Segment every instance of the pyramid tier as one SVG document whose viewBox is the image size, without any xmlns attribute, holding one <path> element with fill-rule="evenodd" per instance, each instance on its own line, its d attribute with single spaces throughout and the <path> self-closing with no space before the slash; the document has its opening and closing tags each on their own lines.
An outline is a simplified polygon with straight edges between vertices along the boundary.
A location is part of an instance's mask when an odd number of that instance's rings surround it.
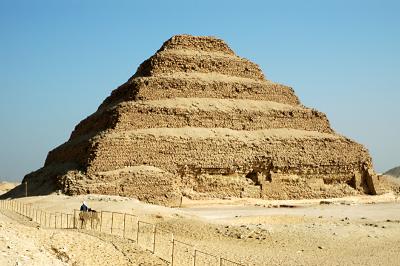
<svg viewBox="0 0 400 266">
<path fill-rule="evenodd" d="M 170 99 L 147 101 L 138 101 L 124 102 L 105 110 L 101 110 L 79 123 L 71 135 L 71 139 L 87 134 L 91 134 L 109 129 L 120 131 L 124 131 L 132 129 L 169 127 L 176 128 L 187 127 L 212 128 L 216 128 L 220 127 L 238 130 L 253 130 L 277 128 L 289 128 L 332 133 L 329 122 L 324 114 L 315 110 L 298 106 L 293 106 L 274 102 L 234 99 L 196 98 L 177 98 Z"/>
<path fill-rule="evenodd" d="M 155 76 L 162 74 L 169 74 L 178 72 L 199 73 L 218 73 L 238 77 L 249 78 L 257 80 L 265 80 L 264 76 L 261 70 L 257 64 L 253 63 L 246 59 L 233 55 L 226 54 L 218 52 L 209 52 L 194 50 L 166 50 L 157 53 L 142 63 L 139 67 L 134 77 Z"/>
<path fill-rule="evenodd" d="M 154 100 L 170 98 L 209 98 L 242 99 L 271 101 L 281 103 L 293 105 L 298 105 L 301 103 L 291 87 L 267 81 L 258 81 L 253 79 L 233 77 L 216 73 L 184 73 L 180 72 L 171 74 L 154 77 L 146 77 L 134 78 L 124 84 L 112 92 L 110 96 L 100 105 L 99 110 L 124 101 L 141 100 Z"/>
<path fill-rule="evenodd" d="M 359 144 L 338 135 L 308 131 L 289 129 L 275 129 L 251 131 L 241 131 L 219 128 L 210 129 L 200 128 L 153 128 L 119 132 L 108 132 L 89 139 L 83 138 L 68 142 L 49 153 L 45 165 L 73 162 L 79 165 L 81 169 L 91 173 L 114 170 L 129 166 L 142 165 L 151 165 L 175 174 L 179 173 L 183 168 L 188 167 L 194 172 L 207 171 L 220 173 L 235 172 L 246 174 L 254 168 L 267 163 L 271 164 L 271 171 L 304 176 L 316 176 L 326 179 L 334 179 L 338 181 L 349 180 L 355 171 L 360 171 L 363 165 L 372 165 L 367 151 Z"/>
<path fill-rule="evenodd" d="M 178 35 L 175 35 L 165 42 L 159 50 L 159 51 L 170 50 L 191 50 L 211 52 L 217 52 L 226 54 L 230 55 L 234 55 L 234 53 L 224 41 L 215 37 L 205 36 Z"/>
<path fill-rule="evenodd" d="M 331 174 L 343 174 L 343 178 L 348 178 L 349 173 L 360 170 L 364 163 L 370 164 L 368 153 L 362 146 L 338 135 L 323 133 L 290 129 L 277 129 L 250 131 L 241 131 L 219 128 L 215 129 L 195 128 L 152 128 L 110 133 L 94 139 L 95 144 L 91 151 L 93 155 L 88 164 L 88 172 L 108 171 L 125 167 L 145 164 L 155 166 L 173 173 L 178 173 L 183 167 L 188 166 L 192 167 L 193 171 L 205 170 L 226 172 L 234 170 L 241 173 L 246 173 L 254 167 L 267 161 L 273 165 L 272 170 L 285 172 L 289 174 L 324 174 L 326 179 Z"/>
</svg>

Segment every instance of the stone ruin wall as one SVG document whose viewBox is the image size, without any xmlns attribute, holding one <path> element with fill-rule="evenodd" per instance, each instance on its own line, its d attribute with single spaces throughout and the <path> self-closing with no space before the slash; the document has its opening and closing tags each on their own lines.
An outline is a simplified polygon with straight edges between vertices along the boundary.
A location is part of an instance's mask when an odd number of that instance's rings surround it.
<svg viewBox="0 0 400 266">
<path fill-rule="evenodd" d="M 77 172 L 70 173 L 61 178 L 64 192 L 70 194 L 96 194 L 128 196 L 134 195 L 137 199 L 148 202 L 158 204 L 174 206 L 179 206 L 181 192 L 180 194 L 178 183 L 172 174 L 157 168 L 146 166 L 140 167 L 128 167 L 118 171 L 101 172 L 90 175 Z"/>
</svg>

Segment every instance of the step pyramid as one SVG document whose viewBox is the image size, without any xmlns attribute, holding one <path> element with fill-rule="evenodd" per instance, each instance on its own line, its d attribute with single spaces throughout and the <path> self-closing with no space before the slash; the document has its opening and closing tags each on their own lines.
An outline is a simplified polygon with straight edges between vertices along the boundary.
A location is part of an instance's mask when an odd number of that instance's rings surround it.
<svg viewBox="0 0 400 266">
<path fill-rule="evenodd" d="M 139 66 L 136 73 L 125 83 L 113 91 L 99 107 L 97 111 L 82 121 L 76 126 L 67 142 L 49 152 L 44 167 L 24 177 L 33 191 L 39 191 L 50 184 L 68 194 L 92 193 L 131 196 L 150 202 L 173 205 L 183 196 L 197 199 L 202 198 L 248 197 L 278 199 L 334 197 L 364 193 L 375 194 L 371 157 L 363 146 L 333 131 L 325 114 L 302 105 L 292 88 L 267 80 L 258 65 L 236 55 L 223 40 L 217 38 L 177 35 L 167 40 L 157 52 Z"/>
</svg>

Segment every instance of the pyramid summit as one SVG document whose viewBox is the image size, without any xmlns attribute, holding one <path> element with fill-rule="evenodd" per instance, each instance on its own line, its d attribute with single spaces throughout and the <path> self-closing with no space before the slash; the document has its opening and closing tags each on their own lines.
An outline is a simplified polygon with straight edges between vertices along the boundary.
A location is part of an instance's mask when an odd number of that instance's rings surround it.
<svg viewBox="0 0 400 266">
<path fill-rule="evenodd" d="M 61 189 L 66 194 L 82 194 L 91 193 L 130 196 L 153 203 L 173 205 L 183 196 L 198 199 L 204 198 L 241 197 L 280 199 L 337 197 L 366 193 L 375 195 L 377 178 L 373 171 L 371 157 L 363 146 L 334 132 L 325 114 L 302 105 L 292 88 L 267 80 L 258 65 L 236 55 L 225 42 L 217 38 L 177 35 L 166 41 L 156 53 L 140 65 L 135 74 L 106 98 L 96 112 L 84 119 L 76 126 L 67 142 L 49 152 L 44 167 L 25 176 L 24 181 L 28 182 L 33 193 L 44 193 L 49 190 Z"/>
</svg>

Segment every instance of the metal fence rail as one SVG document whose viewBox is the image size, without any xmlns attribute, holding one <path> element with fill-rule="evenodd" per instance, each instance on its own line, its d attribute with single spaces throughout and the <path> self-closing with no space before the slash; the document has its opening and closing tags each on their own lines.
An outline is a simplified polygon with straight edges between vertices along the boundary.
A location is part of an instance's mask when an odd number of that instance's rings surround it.
<svg viewBox="0 0 400 266">
<path fill-rule="evenodd" d="M 181 265 L 186 266 L 190 265 L 197 266 L 203 265 L 212 266 L 244 266 L 245 264 L 236 262 L 220 256 L 196 249 L 193 245 L 175 239 L 173 233 L 159 228 L 154 224 L 140 220 L 137 216 L 125 213 L 104 211 L 83 214 L 78 210 L 74 210 L 73 213 L 52 212 L 47 212 L 35 207 L 31 204 L 27 204 L 14 200 L 0 200 L 0 208 L 13 211 L 26 217 L 46 228 L 53 229 L 81 229 L 92 230 L 110 234 L 132 240 L 138 245 L 152 253 L 164 261 L 168 265 L 177 266 Z"/>
</svg>

